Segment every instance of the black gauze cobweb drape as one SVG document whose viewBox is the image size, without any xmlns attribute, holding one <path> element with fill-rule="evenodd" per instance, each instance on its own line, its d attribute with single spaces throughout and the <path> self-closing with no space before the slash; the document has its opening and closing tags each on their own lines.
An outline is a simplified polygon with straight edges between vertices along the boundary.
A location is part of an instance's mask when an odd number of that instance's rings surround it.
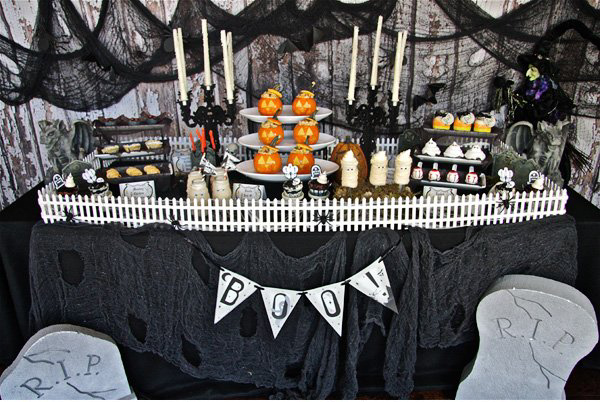
<svg viewBox="0 0 600 402">
<path fill-rule="evenodd" d="M 208 18 L 212 64 L 222 61 L 219 32 L 223 28 L 233 32 L 234 51 L 240 51 L 262 35 L 270 34 L 285 38 L 300 51 L 308 51 L 316 43 L 350 38 L 355 25 L 360 27 L 361 35 L 373 33 L 378 14 L 385 19 L 384 34 L 394 37 L 396 30 L 409 28 L 409 42 L 442 43 L 469 37 L 507 67 L 522 70 L 516 61 L 518 55 L 530 51 L 545 33 L 547 27 L 569 20 L 578 20 L 598 37 L 600 13 L 583 0 L 534 0 L 499 18 L 490 17 L 471 0 L 437 0 L 422 3 L 405 0 L 371 0 L 358 4 L 348 4 L 333 0 L 257 0 L 235 15 L 229 14 L 208 0 L 180 0 L 169 24 L 162 23 L 138 0 L 103 0 L 97 25 L 91 31 L 70 0 L 40 0 L 31 48 L 27 49 L 0 35 L 0 101 L 16 106 L 37 96 L 61 108 L 83 111 L 105 108 L 117 102 L 130 90 L 141 82 L 163 82 L 177 79 L 173 68 L 172 27 L 182 27 L 189 75 L 202 71 L 200 18 Z M 600 74 L 598 50 L 584 38 L 573 31 L 558 38 L 549 54 L 560 70 L 558 81 L 581 82 L 574 99 L 581 112 L 595 113 Z M 441 29 L 428 37 L 419 26 L 395 26 L 397 13 L 415 13 L 414 7 L 428 7 L 452 21 L 453 29 Z M 479 79 L 490 83 L 497 71 L 478 71 Z"/>
</svg>

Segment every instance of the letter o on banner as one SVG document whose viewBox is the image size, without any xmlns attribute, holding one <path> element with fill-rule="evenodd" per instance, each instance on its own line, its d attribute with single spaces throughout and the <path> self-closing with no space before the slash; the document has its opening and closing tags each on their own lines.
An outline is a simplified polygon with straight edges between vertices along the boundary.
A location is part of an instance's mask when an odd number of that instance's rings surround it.
<svg viewBox="0 0 600 402">
<path fill-rule="evenodd" d="M 342 333 L 342 327 L 344 304 L 345 286 L 343 282 L 338 282 L 333 284 L 306 291 L 306 296 L 317 310 L 323 317 L 333 328 L 341 337 Z"/>
</svg>

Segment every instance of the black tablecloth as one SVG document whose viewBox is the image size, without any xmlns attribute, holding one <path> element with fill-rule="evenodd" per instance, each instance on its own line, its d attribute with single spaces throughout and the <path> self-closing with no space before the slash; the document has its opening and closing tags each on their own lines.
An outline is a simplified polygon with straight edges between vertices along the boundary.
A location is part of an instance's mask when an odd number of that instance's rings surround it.
<svg viewBox="0 0 600 402">
<path fill-rule="evenodd" d="M 9 365 L 30 335 L 28 326 L 28 314 L 30 303 L 28 271 L 29 239 L 34 222 L 40 217 L 34 190 L 20 200 L 0 213 L 0 348 L 0 365 Z M 271 391 L 258 389 L 253 386 L 197 379 L 185 374 L 159 357 L 149 353 L 138 353 L 122 347 L 123 357 L 130 380 L 140 396 L 146 395 L 158 398 L 206 398 L 267 396 Z M 600 211 L 571 190 L 567 207 L 568 213 L 575 218 L 578 237 L 578 261 L 579 273 L 576 286 L 590 299 L 597 310 L 600 306 L 600 257 L 597 251 L 600 247 Z M 415 383 L 417 390 L 442 389 L 451 389 L 457 386 L 462 369 L 475 355 L 478 342 L 470 342 L 458 346 L 442 349 L 418 349 Z M 358 369 L 358 378 L 362 394 L 382 392 L 383 380 L 380 375 L 385 345 L 382 335 L 375 331 L 360 358 Z M 332 233 L 312 233 L 308 235 L 289 233 L 275 233 L 270 235 L 276 245 L 291 255 L 300 255 L 315 248 L 315 244 L 322 244 L 332 237 Z M 450 249 L 464 241 L 464 228 L 439 231 L 428 231 L 433 245 L 440 250 Z M 222 233 L 204 233 L 207 239 L 216 252 L 230 249 L 239 242 L 242 234 Z M 596 348 L 581 364 L 587 367 L 600 369 L 600 348 Z M 348 233 L 347 247 L 351 249 L 358 233 Z M 299 236 L 303 236 L 301 241 L 297 241 Z"/>
</svg>

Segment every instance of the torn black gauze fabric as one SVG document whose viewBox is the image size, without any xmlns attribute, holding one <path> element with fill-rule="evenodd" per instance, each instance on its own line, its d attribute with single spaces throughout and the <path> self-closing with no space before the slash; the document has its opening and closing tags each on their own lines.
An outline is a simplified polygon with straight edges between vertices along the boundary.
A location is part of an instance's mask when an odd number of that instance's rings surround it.
<svg viewBox="0 0 600 402">
<path fill-rule="evenodd" d="M 420 267 L 418 346 L 426 348 L 454 346 L 477 338 L 475 314 L 480 298 L 494 281 L 504 275 L 515 274 L 535 275 L 574 285 L 577 274 L 577 236 L 574 219 L 569 216 L 558 216 L 529 222 L 468 228 L 465 241 L 457 246 L 443 252 L 433 248 L 427 232 L 420 228 L 410 228 L 413 248 L 418 248 Z"/>
<path fill-rule="evenodd" d="M 357 368 L 365 345 L 375 331 L 381 331 L 386 340 L 384 360 L 381 369 L 377 374 L 383 376 L 385 383 L 385 390 L 394 397 L 407 398 L 412 390 L 417 348 L 416 332 L 417 324 L 418 259 L 409 257 L 398 232 L 382 228 L 360 233 L 356 243 L 350 276 L 360 271 L 395 245 L 397 246 L 384 260 L 388 276 L 391 284 L 398 309 L 398 315 L 356 290 L 349 292 L 346 322 L 346 341 L 344 345 L 347 349 L 344 354 L 346 358 L 345 371 L 342 381 L 345 399 L 356 397 L 358 390 Z"/>
<path fill-rule="evenodd" d="M 300 258 L 289 257 L 278 250 L 267 234 L 257 233 L 246 234 L 234 250 L 223 256 L 215 254 L 201 233 L 193 232 L 176 232 L 165 226 L 154 226 L 135 229 L 120 229 L 108 226 L 37 225 L 32 235 L 31 278 L 32 297 L 31 330 L 35 331 L 52 324 L 66 322 L 87 327 L 108 334 L 120 344 L 139 352 L 153 352 L 187 373 L 198 378 L 247 383 L 280 391 L 280 395 L 324 399 L 334 390 L 338 367 L 340 338 L 307 300 L 300 300 L 276 340 L 274 341 L 259 290 L 215 325 L 213 321 L 220 265 L 266 286 L 307 289 L 345 280 L 345 235 L 340 233 L 310 255 Z M 82 281 L 76 286 L 63 281 L 57 249 L 74 251 L 81 256 L 84 266 Z M 149 232 L 147 243 L 141 247 L 122 240 L 122 234 L 140 233 Z M 193 246 L 181 236 L 186 237 L 201 250 L 206 265 L 198 268 L 192 265 Z M 198 270 L 209 269 L 208 283 L 204 282 Z"/>
</svg>

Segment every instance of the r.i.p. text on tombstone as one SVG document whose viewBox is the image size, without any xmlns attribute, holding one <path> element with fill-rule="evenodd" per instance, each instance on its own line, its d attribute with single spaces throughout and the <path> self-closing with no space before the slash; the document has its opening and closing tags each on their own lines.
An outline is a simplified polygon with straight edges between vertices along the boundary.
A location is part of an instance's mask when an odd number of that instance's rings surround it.
<svg viewBox="0 0 600 402">
<path fill-rule="evenodd" d="M 136 399 L 128 383 L 119 350 L 111 338 L 103 334 L 86 328 L 69 325 L 55 325 L 40 330 L 25 345 L 12 365 L 7 368 L 0 377 L 0 398 L 7 400 L 11 399 L 30 400 L 55 400 L 59 399 L 74 400 L 95 399 L 93 400 Z"/>
</svg>

